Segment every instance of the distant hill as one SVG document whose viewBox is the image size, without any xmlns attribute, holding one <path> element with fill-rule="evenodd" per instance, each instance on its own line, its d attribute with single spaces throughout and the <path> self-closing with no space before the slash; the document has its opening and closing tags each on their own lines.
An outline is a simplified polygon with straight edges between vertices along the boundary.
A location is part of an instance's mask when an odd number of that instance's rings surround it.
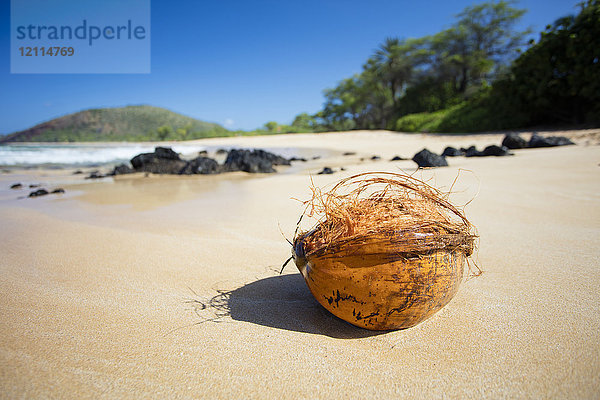
<svg viewBox="0 0 600 400">
<path fill-rule="evenodd" d="M 219 124 L 202 121 L 173 112 L 163 108 L 143 105 L 112 108 L 90 109 L 67 115 L 42 123 L 31 128 L 4 136 L 0 136 L 0 143 L 15 142 L 68 142 L 91 141 L 146 141 L 169 140 L 182 140 L 231 135 L 232 133 Z"/>
</svg>

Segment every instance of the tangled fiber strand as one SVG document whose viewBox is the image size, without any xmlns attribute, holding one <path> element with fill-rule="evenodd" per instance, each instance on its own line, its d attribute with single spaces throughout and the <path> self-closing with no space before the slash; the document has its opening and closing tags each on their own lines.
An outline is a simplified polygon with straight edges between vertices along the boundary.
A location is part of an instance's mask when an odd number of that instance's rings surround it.
<svg viewBox="0 0 600 400">
<path fill-rule="evenodd" d="M 367 245 L 383 253 L 392 253 L 396 256 L 411 258 L 441 250 L 460 251 L 469 256 L 473 253 L 476 236 L 473 226 L 461 211 L 449 202 L 446 194 L 418 179 L 405 174 L 385 172 L 368 172 L 346 178 L 337 183 L 331 190 L 324 192 L 312 185 L 312 199 L 305 202 L 306 208 L 303 216 L 314 218 L 318 221 L 311 231 L 296 233 L 294 243 L 301 242 L 306 256 L 318 256 L 339 250 L 347 251 Z"/>
</svg>

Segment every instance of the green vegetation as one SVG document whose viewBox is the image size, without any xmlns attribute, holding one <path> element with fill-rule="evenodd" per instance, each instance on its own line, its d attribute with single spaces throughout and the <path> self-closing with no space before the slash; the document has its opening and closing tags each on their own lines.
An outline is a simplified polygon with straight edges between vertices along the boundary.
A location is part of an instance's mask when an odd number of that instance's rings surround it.
<svg viewBox="0 0 600 400">
<path fill-rule="evenodd" d="M 512 128 L 535 125 L 600 124 L 600 0 L 590 0 L 580 4 L 581 10 L 577 16 L 570 16 L 559 19 L 552 25 L 547 26 L 537 43 L 531 43 L 531 47 L 512 64 L 510 71 L 495 82 L 490 90 L 463 110 L 470 115 L 479 114 L 488 118 L 490 126 L 485 129 Z"/>
<path fill-rule="evenodd" d="M 297 115 L 291 125 L 280 124 L 274 121 L 270 121 L 264 124 L 262 128 L 251 133 L 255 134 L 271 134 L 294 133 L 303 133 L 320 132 L 326 130 L 317 123 L 317 118 L 306 113 L 302 113 Z"/>
<path fill-rule="evenodd" d="M 18 142 L 29 141 L 52 142 L 101 141 L 144 141 L 167 140 L 185 140 L 210 137 L 235 135 L 218 124 L 205 122 L 198 120 L 161 108 L 149 106 L 129 106 L 120 108 L 113 108 L 91 109 L 68 115 L 40 124 L 29 129 L 11 134 L 0 138 L 0 142 Z"/>
<path fill-rule="evenodd" d="M 441 110 L 433 112 L 428 112 L 409 114 L 398 119 L 396 122 L 395 130 L 403 132 L 438 132 L 440 131 L 439 127 L 451 111 L 453 111 L 458 107 L 453 107 L 453 108 Z"/>
<path fill-rule="evenodd" d="M 320 126 L 328 130 L 365 129 L 393 129 L 414 130 L 418 129 L 437 130 L 443 114 L 440 110 L 456 107 L 473 97 L 483 88 L 488 87 L 517 54 L 527 32 L 516 32 L 514 27 L 525 11 L 512 7 L 512 2 L 500 1 L 480 4 L 467 8 L 457 16 L 457 22 L 451 27 L 432 36 L 414 39 L 388 38 L 365 63 L 361 73 L 343 80 L 334 88 L 325 90 L 325 108 L 314 116 Z M 421 113 L 436 113 L 429 117 Z M 411 113 L 417 115 L 406 119 Z"/>
<path fill-rule="evenodd" d="M 600 0 L 588 0 L 582 4 L 579 15 L 562 18 L 548 26 L 538 42 L 530 41 L 528 51 L 522 52 L 523 41 L 528 32 L 515 31 L 514 27 L 525 11 L 514 7 L 511 1 L 489 2 L 467 8 L 457 16 L 457 22 L 448 29 L 431 36 L 415 39 L 388 38 L 366 62 L 361 73 L 343 80 L 334 88 L 325 90 L 325 103 L 323 109 L 313 116 L 300 114 L 311 121 L 310 128 L 314 130 L 385 129 L 428 132 L 469 132 L 519 128 L 537 125 L 600 124 Z"/>
</svg>

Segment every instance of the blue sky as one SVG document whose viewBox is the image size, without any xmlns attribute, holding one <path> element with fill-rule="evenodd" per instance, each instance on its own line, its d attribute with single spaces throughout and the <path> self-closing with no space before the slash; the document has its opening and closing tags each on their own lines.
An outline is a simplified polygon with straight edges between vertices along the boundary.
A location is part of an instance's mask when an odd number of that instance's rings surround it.
<svg viewBox="0 0 600 400">
<path fill-rule="evenodd" d="M 455 21 L 454 16 L 468 6 L 479 2 L 462 0 L 450 1 L 379 0 L 363 1 L 346 0 L 264 1 L 209 1 L 203 0 L 184 2 L 151 0 L 151 74 L 10 74 L 10 1 L 0 0 L 0 51 L 4 55 L 0 67 L 0 133 L 11 133 L 59 116 L 89 108 L 147 104 L 163 107 L 199 119 L 220 123 L 232 129 L 254 129 L 271 120 L 289 124 L 299 112 L 315 113 L 322 106 L 324 89 L 335 85 L 338 81 L 360 71 L 362 65 L 384 39 L 390 35 L 405 38 L 429 35 L 448 27 Z M 564 15 L 577 13 L 579 0 L 521 0 L 518 6 L 529 10 L 520 23 L 521 28 L 532 27 L 535 38 L 545 25 Z"/>
</svg>

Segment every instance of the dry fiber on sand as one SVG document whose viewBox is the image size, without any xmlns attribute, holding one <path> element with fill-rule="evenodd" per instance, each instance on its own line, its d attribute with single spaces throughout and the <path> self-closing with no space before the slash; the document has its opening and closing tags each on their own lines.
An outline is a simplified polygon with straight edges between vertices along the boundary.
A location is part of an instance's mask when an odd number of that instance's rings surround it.
<svg viewBox="0 0 600 400">
<path fill-rule="evenodd" d="M 418 179 L 404 174 L 370 172 L 352 176 L 340 181 L 330 190 L 324 193 L 313 186 L 313 196 L 307 203 L 307 209 L 303 216 L 316 217 L 319 223 L 311 231 L 295 235 L 295 245 L 302 244 L 304 256 L 308 257 L 338 250 L 349 246 L 378 245 L 381 249 L 406 258 L 416 257 L 431 252 L 445 249 L 451 251 L 458 249 L 468 256 L 472 254 L 475 240 L 474 228 L 461 211 L 449 202 L 446 194 Z"/>
</svg>

